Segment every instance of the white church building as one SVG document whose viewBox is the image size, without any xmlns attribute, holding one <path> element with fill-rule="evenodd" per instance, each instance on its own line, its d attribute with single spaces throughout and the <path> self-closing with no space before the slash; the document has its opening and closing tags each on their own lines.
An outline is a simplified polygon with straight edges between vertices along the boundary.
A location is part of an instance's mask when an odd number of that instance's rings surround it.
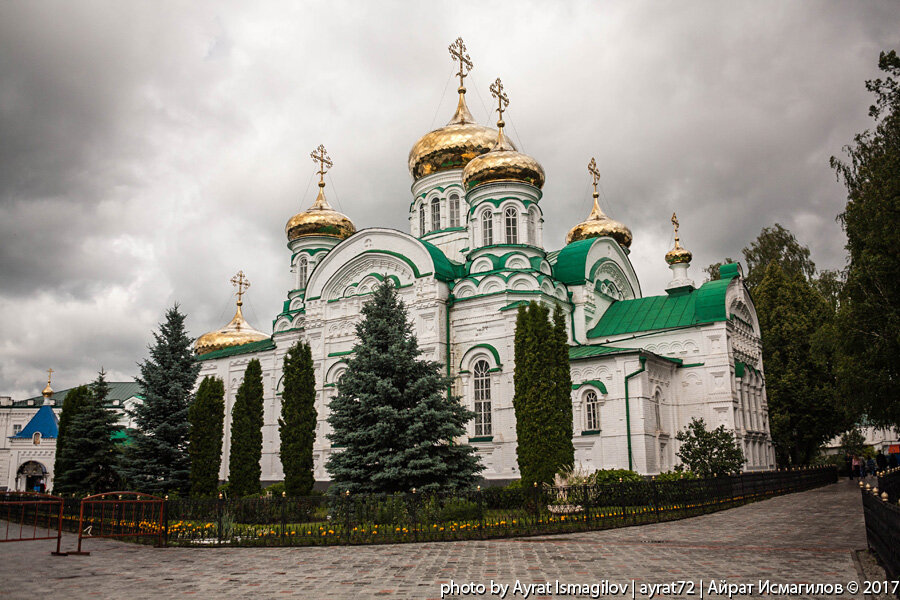
<svg viewBox="0 0 900 600">
<path fill-rule="evenodd" d="M 332 209 L 327 200 L 323 175 L 333 165 L 322 145 L 312 154 L 319 167 L 319 194 L 311 207 L 287 220 L 285 264 L 291 276 L 282 311 L 274 319 L 271 335 L 253 329 L 241 315 L 241 297 L 247 284 L 242 272 L 234 281 L 238 288 L 238 310 L 227 327 L 202 335 L 195 344 L 202 376 L 217 376 L 225 382 L 226 420 L 221 478 L 227 479 L 231 410 L 248 361 L 261 361 L 265 393 L 262 480 L 282 481 L 278 426 L 283 358 L 290 347 L 300 339 L 311 344 L 317 381 L 315 464 L 316 481 L 330 480 L 324 464 L 334 449 L 328 439 L 328 407 L 355 343 L 354 328 L 372 288 L 385 278 L 392 279 L 407 307 L 424 357 L 444 364 L 462 403 L 477 414 L 461 442 L 475 446 L 485 467 L 484 478 L 499 481 L 518 478 L 513 400 L 515 324 L 518 306 L 533 301 L 563 308 L 569 325 L 575 460 L 587 469 L 630 468 L 648 475 L 670 470 L 677 464 L 675 434 L 697 416 L 712 428 L 722 425 L 733 431 L 750 470 L 773 469 L 775 461 L 769 427 L 759 324 L 738 264 L 722 265 L 719 279 L 696 286 L 687 274 L 692 254 L 680 245 L 676 226 L 675 247 L 664 257 L 673 275 L 664 295 L 645 297 L 628 255 L 633 236 L 627 227 L 603 214 L 597 202 L 597 169 L 592 159 L 589 170 L 594 182 L 594 207 L 588 219 L 572 228 L 562 249 L 547 250 L 543 236 L 542 167 L 534 158 L 519 152 L 504 133 L 503 111 L 507 102 L 499 80 L 491 86 L 501 114 L 496 129 L 476 123 L 466 105 L 464 78 L 471 65 L 460 39 L 450 50 L 460 65 L 459 104 L 449 124 L 426 134 L 411 147 L 408 166 L 412 177 L 408 232 L 382 228 L 358 228 L 348 217 Z"/>
</svg>

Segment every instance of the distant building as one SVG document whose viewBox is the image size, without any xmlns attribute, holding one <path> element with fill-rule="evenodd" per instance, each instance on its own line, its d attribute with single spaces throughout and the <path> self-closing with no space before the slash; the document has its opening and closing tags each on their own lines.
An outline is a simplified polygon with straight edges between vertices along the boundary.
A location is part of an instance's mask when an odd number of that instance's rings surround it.
<svg viewBox="0 0 900 600">
<path fill-rule="evenodd" d="M 11 490 L 21 491 L 52 490 L 59 416 L 66 396 L 72 388 L 57 393 L 52 390 L 49 380 L 41 396 L 15 401 L 9 396 L 0 396 L 0 491 Z M 124 410 L 140 398 L 140 386 L 134 382 L 110 382 L 110 395 L 107 399 L 107 407 L 120 413 L 120 423 L 130 427 L 129 418 Z"/>
</svg>

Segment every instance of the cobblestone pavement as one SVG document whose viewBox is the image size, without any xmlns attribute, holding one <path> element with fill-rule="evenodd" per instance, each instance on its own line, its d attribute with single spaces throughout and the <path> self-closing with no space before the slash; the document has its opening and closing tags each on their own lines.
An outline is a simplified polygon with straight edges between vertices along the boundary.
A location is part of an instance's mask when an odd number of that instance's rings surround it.
<svg viewBox="0 0 900 600">
<path fill-rule="evenodd" d="M 596 532 L 503 540 L 410 544 L 374 547 L 157 549 L 105 540 L 87 541 L 91 556 L 51 557 L 51 541 L 0 544 L 0 597 L 18 599 L 50 595 L 63 598 L 177 598 L 203 596 L 209 598 L 441 598 L 441 583 L 499 583 L 511 585 L 507 598 L 524 598 L 511 592 L 517 579 L 524 585 L 557 580 L 566 584 L 649 582 L 704 579 L 707 589 L 711 578 L 743 583 L 767 579 L 777 583 L 843 583 L 860 580 L 851 551 L 867 547 L 858 488 L 845 480 L 835 485 L 680 521 Z M 529 598 L 591 597 L 533 593 Z M 62 549 L 74 549 L 75 536 L 67 536 Z"/>
</svg>

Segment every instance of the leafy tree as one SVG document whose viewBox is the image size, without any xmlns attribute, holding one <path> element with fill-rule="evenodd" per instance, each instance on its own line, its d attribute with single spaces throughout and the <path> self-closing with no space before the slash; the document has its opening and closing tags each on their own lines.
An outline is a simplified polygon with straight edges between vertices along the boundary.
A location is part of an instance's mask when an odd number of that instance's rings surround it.
<svg viewBox="0 0 900 600">
<path fill-rule="evenodd" d="M 866 453 L 867 449 L 866 441 L 864 436 L 858 427 L 854 427 L 840 436 L 840 447 L 844 453 L 853 456 L 862 456 Z"/>
<path fill-rule="evenodd" d="M 219 378 L 207 376 L 203 380 L 189 409 L 188 416 L 190 424 L 190 471 L 191 495 L 197 497 L 212 496 L 216 494 L 219 482 L 223 437 L 223 429 L 225 409 L 224 398 L 224 382 Z"/>
<path fill-rule="evenodd" d="M 82 385 L 70 390 L 65 397 L 58 425 L 58 434 L 54 467 L 54 476 L 53 491 L 57 494 L 71 495 L 79 492 L 81 488 L 73 478 L 72 471 L 79 461 L 78 455 L 74 454 L 71 448 L 70 439 L 77 432 L 72 429 L 72 421 L 82 409 L 91 399 L 91 388 L 87 385 Z"/>
<path fill-rule="evenodd" d="M 564 318 L 558 309 L 551 325 L 548 308 L 532 301 L 527 307 L 521 306 L 518 311 L 514 345 L 515 363 L 513 403 L 516 417 L 517 459 L 523 485 L 531 486 L 534 482 L 552 484 L 557 473 L 571 468 L 574 462 L 574 449 L 572 443 L 571 381 L 568 365 L 568 346 Z"/>
<path fill-rule="evenodd" d="M 105 379 L 105 372 L 101 369 L 96 380 L 90 387 L 90 393 L 78 413 L 73 416 L 69 428 L 66 449 L 76 459 L 68 466 L 64 482 L 64 488 L 60 492 L 84 495 L 114 490 L 119 482 L 116 470 L 118 459 L 118 451 L 112 436 L 117 430 L 117 415 L 105 407 L 110 388 Z"/>
<path fill-rule="evenodd" d="M 335 483 L 331 489 L 335 492 L 380 492 L 456 490 L 473 487 L 476 474 L 482 470 L 473 447 L 454 443 L 454 439 L 465 434 L 465 423 L 475 416 L 449 393 L 451 379 L 443 374 L 440 363 L 419 359 L 421 352 L 408 320 L 407 309 L 388 278 L 374 290 L 371 298 L 362 308 L 363 319 L 356 326 L 357 342 L 344 374 L 337 384 L 337 395 L 330 403 L 329 422 L 333 431 L 328 437 L 334 445 L 344 449 L 329 456 L 327 467 Z"/>
<path fill-rule="evenodd" d="M 755 297 L 762 336 L 763 361 L 766 369 L 766 387 L 772 436 L 779 464 L 786 465 L 808 464 L 816 455 L 820 445 L 844 429 L 848 423 L 846 411 L 835 395 L 827 344 L 833 332 L 827 333 L 818 353 L 815 340 L 823 327 L 828 325 L 829 314 L 827 302 L 800 272 L 788 276 L 777 262 L 771 262 L 757 288 Z"/>
<path fill-rule="evenodd" d="M 730 257 L 726 257 L 725 262 L 716 262 L 709 265 L 703 270 L 706 274 L 707 281 L 714 281 L 719 280 L 721 276 L 719 270 L 720 267 L 724 264 L 731 264 L 735 261 Z"/>
<path fill-rule="evenodd" d="M 691 471 L 702 477 L 708 477 L 716 475 L 737 472 L 743 468 L 744 458 L 742 451 L 736 445 L 734 435 L 722 425 L 713 430 L 707 430 L 705 422 L 702 418 L 693 418 L 690 424 L 676 434 L 676 438 L 681 444 L 676 454 Z"/>
<path fill-rule="evenodd" d="M 132 442 L 126 449 L 121 475 L 131 487 L 148 493 L 163 494 L 175 491 L 186 494 L 190 485 L 190 471 L 188 447 L 190 428 L 188 413 L 200 365 L 195 362 L 191 346 L 193 340 L 187 336 L 184 325 L 185 315 L 180 312 L 177 304 L 166 312 L 166 322 L 159 325 L 159 332 L 153 333 L 155 343 L 148 347 L 151 357 L 140 364 L 141 377 L 137 378 L 143 392 L 143 400 L 137 403 L 130 412 L 137 428 L 132 432 Z"/>
<path fill-rule="evenodd" d="M 241 384 L 238 389 L 232 413 L 230 454 L 229 463 L 229 490 L 234 497 L 254 495 L 260 493 L 261 485 L 262 426 L 264 417 L 262 371 L 259 359 L 252 359 L 248 364 Z"/>
<path fill-rule="evenodd" d="M 317 415 L 315 407 L 315 378 L 311 351 L 308 343 L 297 343 L 290 348 L 284 359 L 281 418 L 279 419 L 280 449 L 280 456 L 285 478 L 285 492 L 291 496 L 302 496 L 310 494 L 315 482 L 313 472 L 313 452 Z"/>
<path fill-rule="evenodd" d="M 848 239 L 849 263 L 838 320 L 841 333 L 838 361 L 838 378 L 842 391 L 874 425 L 900 426 L 900 331 L 900 181 L 900 58 L 894 50 L 880 54 L 879 67 L 887 77 L 866 81 L 866 88 L 877 97 L 869 112 L 876 122 L 875 130 L 855 135 L 853 145 L 845 149 L 850 161 L 846 163 L 832 157 L 831 163 L 839 178 L 843 179 L 848 191 L 848 202 L 845 210 L 839 217 Z"/>
<path fill-rule="evenodd" d="M 745 282 L 748 288 L 752 293 L 765 275 L 768 265 L 776 262 L 789 277 L 799 275 L 810 281 L 816 273 L 815 265 L 810 256 L 810 251 L 807 246 L 800 244 L 792 232 L 777 223 L 772 227 L 765 227 L 751 244 L 742 251 L 746 263 L 747 271 Z"/>
</svg>

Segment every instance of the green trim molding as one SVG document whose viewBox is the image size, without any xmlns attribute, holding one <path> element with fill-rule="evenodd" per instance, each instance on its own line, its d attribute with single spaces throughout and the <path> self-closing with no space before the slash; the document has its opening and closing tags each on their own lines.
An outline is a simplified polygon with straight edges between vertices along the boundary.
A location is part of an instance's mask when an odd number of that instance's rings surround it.
<svg viewBox="0 0 900 600">
<path fill-rule="evenodd" d="M 462 369 L 462 364 L 465 360 L 466 356 L 468 356 L 470 352 L 476 349 L 481 348 L 488 350 L 494 358 L 497 366 L 495 370 L 499 370 L 502 366 L 500 359 L 499 353 L 493 345 L 486 343 L 480 343 L 471 347 L 464 352 L 460 362 L 460 369 Z"/>
<path fill-rule="evenodd" d="M 479 436 L 477 437 L 470 437 L 468 440 L 469 443 L 476 443 L 493 442 L 493 436 Z"/>
<path fill-rule="evenodd" d="M 605 385 L 602 381 L 596 380 L 587 380 L 577 384 L 572 384 L 572 390 L 576 390 L 586 385 L 590 385 L 595 387 L 599 390 L 604 394 L 608 393 Z"/>
</svg>

